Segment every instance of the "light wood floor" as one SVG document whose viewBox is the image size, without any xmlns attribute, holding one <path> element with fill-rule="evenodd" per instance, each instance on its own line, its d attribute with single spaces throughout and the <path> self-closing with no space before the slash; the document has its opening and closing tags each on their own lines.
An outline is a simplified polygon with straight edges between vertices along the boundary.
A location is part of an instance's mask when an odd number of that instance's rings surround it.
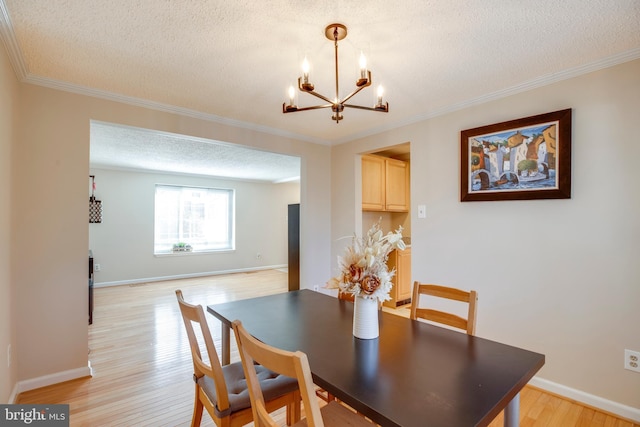
<svg viewBox="0 0 640 427">
<path fill-rule="evenodd" d="M 175 289 L 182 289 L 186 300 L 204 306 L 211 304 L 283 292 L 287 292 L 287 274 L 277 269 L 253 273 L 245 273 L 95 289 L 94 323 L 89 328 L 89 354 L 94 376 L 23 393 L 18 398 L 17 403 L 70 404 L 70 426 L 189 426 L 191 417 L 193 401 L 192 363 L 187 340 L 174 293 Z M 521 426 L 579 426 L 640 427 L 632 423 L 528 386 L 521 392 Z M 211 315 L 210 327 L 219 350 L 221 341 L 219 323 Z M 202 426 L 214 425 L 205 410 Z M 502 426 L 502 415 L 491 423 L 491 427 Z M 232 340 L 232 360 L 240 360 Z M 408 310 L 400 308 L 396 313 L 408 316 Z M 283 411 L 277 417 L 285 426 Z"/>
</svg>

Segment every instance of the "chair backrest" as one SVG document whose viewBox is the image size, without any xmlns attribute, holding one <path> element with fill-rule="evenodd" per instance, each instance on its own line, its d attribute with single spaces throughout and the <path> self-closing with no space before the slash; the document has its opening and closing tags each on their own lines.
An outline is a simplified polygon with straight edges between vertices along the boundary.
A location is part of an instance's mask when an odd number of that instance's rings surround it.
<svg viewBox="0 0 640 427">
<path fill-rule="evenodd" d="M 355 301 L 355 297 L 354 294 L 348 292 L 344 292 L 340 290 L 338 292 L 338 298 L 339 300 L 343 300 L 353 302 Z"/>
<path fill-rule="evenodd" d="M 475 335 L 477 296 L 477 292 L 473 290 L 467 291 L 454 288 L 431 284 L 422 284 L 416 281 L 414 284 L 410 318 L 415 320 L 419 318 L 443 324 L 464 330 L 470 335 Z M 434 309 L 426 308 L 420 308 L 420 295 L 424 295 L 463 302 L 468 304 L 468 311 L 466 319 L 457 315 Z"/>
<path fill-rule="evenodd" d="M 274 372 L 297 379 L 299 388 L 304 406 L 308 427 L 324 427 L 323 421 L 316 395 L 310 368 L 306 354 L 299 351 L 292 352 L 279 349 L 263 343 L 251 336 L 237 319 L 232 325 L 240 353 L 249 391 L 253 413 L 254 421 L 258 427 L 273 427 L 277 425 L 266 409 L 264 399 L 255 369 L 254 364 L 257 363 Z"/>
<path fill-rule="evenodd" d="M 226 382 L 225 381 L 221 364 L 206 320 L 204 311 L 202 305 L 191 305 L 184 300 L 181 290 L 175 291 L 186 330 L 190 346 L 194 368 L 194 374 L 195 380 L 205 375 L 213 379 L 215 386 L 217 401 L 217 406 L 220 411 L 224 411 L 230 407 Z M 203 358 L 202 354 L 202 350 L 206 351 L 207 359 Z M 204 346 L 200 341 L 204 341 Z"/>
<path fill-rule="evenodd" d="M 338 299 L 355 303 L 355 295 L 351 293 L 347 292 L 344 292 L 339 290 L 338 295 Z M 382 309 L 382 302 L 378 300 L 378 309 Z"/>
</svg>

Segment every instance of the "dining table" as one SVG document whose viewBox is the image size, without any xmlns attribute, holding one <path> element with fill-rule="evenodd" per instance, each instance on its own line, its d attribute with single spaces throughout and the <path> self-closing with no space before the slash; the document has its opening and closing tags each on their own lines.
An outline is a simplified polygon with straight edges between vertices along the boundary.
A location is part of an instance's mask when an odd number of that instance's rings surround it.
<svg viewBox="0 0 640 427">
<path fill-rule="evenodd" d="M 504 409 L 504 426 L 519 426 L 519 392 L 544 365 L 545 356 L 539 353 L 379 310 L 379 337 L 372 339 L 360 339 L 353 336 L 352 328 L 354 304 L 319 292 L 304 289 L 266 296 L 209 305 L 207 311 L 221 321 L 223 365 L 230 362 L 231 323 L 239 319 L 250 334 L 269 345 L 289 351 L 302 351 L 307 355 L 315 384 L 381 426 L 426 427 L 449 427 L 486 426 Z"/>
</svg>

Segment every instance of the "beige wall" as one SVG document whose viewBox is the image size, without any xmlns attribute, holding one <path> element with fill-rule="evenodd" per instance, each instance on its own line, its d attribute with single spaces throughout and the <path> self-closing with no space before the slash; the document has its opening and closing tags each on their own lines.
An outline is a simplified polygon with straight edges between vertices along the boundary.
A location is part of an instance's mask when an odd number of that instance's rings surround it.
<svg viewBox="0 0 640 427">
<path fill-rule="evenodd" d="M 319 279 L 323 283 L 330 275 L 330 147 L 324 146 L 182 116 L 30 85 L 20 85 L 19 123 L 16 143 L 12 146 L 15 169 L 11 188 L 14 193 L 12 208 L 13 223 L 11 270 L 16 292 L 11 298 L 16 315 L 13 329 L 19 332 L 15 354 L 18 359 L 17 380 L 21 382 L 66 372 L 80 372 L 87 367 L 87 285 L 86 270 L 88 238 L 87 183 L 89 172 L 89 131 L 90 119 L 236 143 L 301 157 L 301 281 L 303 287 L 312 287 Z"/>
<path fill-rule="evenodd" d="M 298 182 L 274 184 L 266 182 L 256 182 L 237 180 L 227 180 L 185 175 L 148 173 L 100 169 L 91 169 L 91 174 L 95 175 L 97 187 L 96 195 L 103 205 L 103 223 L 89 224 L 89 246 L 93 252 L 95 262 L 100 264 L 101 270 L 95 272 L 95 286 L 137 282 L 216 273 L 285 266 L 288 262 L 287 221 L 287 208 L 289 203 L 300 203 L 300 186 Z M 236 247 L 234 251 L 203 253 L 184 255 L 154 256 L 154 205 L 156 184 L 180 185 L 231 189 L 235 190 Z M 257 259 L 257 253 L 261 253 L 261 258 Z"/>
<path fill-rule="evenodd" d="M 546 354 L 546 365 L 539 373 L 540 383 L 562 392 L 564 387 L 571 388 L 574 395 L 582 393 L 635 408 L 635 416 L 640 415 L 640 374 L 623 369 L 623 349 L 640 350 L 640 334 L 634 325 L 640 325 L 640 194 L 637 175 L 640 146 L 637 135 L 640 111 L 640 59 L 614 67 L 338 146 L 332 152 L 333 187 L 332 238 L 352 233 L 358 207 L 353 205 L 357 169 L 353 164 L 355 154 L 390 145 L 411 141 L 412 279 L 476 289 L 479 293 L 478 335 Z M 459 198 L 460 130 L 565 108 L 573 108 L 572 198 L 568 200 L 550 200 L 460 203 Z M 427 219 L 417 219 L 417 204 L 426 204 Z"/>
<path fill-rule="evenodd" d="M 89 123 L 91 119 L 227 141 L 302 156 L 301 206 L 302 286 L 321 285 L 335 270 L 335 258 L 344 245 L 335 239 L 361 229 L 358 153 L 410 141 L 412 168 L 412 233 L 414 278 L 479 290 L 478 335 L 545 353 L 548 360 L 539 377 L 556 385 L 640 409 L 640 374 L 622 370 L 623 349 L 640 350 L 640 336 L 632 325 L 640 324 L 640 311 L 635 307 L 640 299 L 640 221 L 640 196 L 635 175 L 640 148 L 636 138 L 640 95 L 640 60 L 334 147 L 326 147 L 168 113 L 17 83 L 3 51 L 0 55 L 0 174 L 0 237 L 11 243 L 0 250 L 0 397 L 4 402 L 15 382 L 87 367 L 86 283 L 86 253 L 88 245 L 87 184 L 89 149 Z M 573 194 L 571 200 L 459 203 L 459 131 L 464 129 L 569 107 L 573 108 Z M 14 334 L 14 369 L 6 369 L 6 348 Z M 415 214 L 417 204 L 427 205 L 427 219 L 418 219 Z"/>
<path fill-rule="evenodd" d="M 0 242 L 3 242 L 0 246 L 0 402 L 7 402 L 16 379 L 17 371 L 15 361 L 9 368 L 7 362 L 7 350 L 10 343 L 15 351 L 15 338 L 12 303 L 12 285 L 10 265 L 11 256 L 10 245 L 12 235 L 10 221 L 11 216 L 12 174 L 11 159 L 12 147 L 15 140 L 15 118 L 18 107 L 18 84 L 5 52 L 4 47 L 0 44 L 0 95 L 0 138 Z"/>
</svg>

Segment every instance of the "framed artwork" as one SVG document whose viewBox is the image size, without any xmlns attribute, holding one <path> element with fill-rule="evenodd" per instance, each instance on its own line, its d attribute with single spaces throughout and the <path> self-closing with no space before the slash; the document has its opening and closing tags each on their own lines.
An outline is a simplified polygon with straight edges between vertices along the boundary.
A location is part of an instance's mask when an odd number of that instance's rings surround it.
<svg viewBox="0 0 640 427">
<path fill-rule="evenodd" d="M 461 131 L 461 201 L 529 200 L 534 199 L 559 199 L 571 197 L 571 108 L 553 112 L 465 130 Z"/>
</svg>

